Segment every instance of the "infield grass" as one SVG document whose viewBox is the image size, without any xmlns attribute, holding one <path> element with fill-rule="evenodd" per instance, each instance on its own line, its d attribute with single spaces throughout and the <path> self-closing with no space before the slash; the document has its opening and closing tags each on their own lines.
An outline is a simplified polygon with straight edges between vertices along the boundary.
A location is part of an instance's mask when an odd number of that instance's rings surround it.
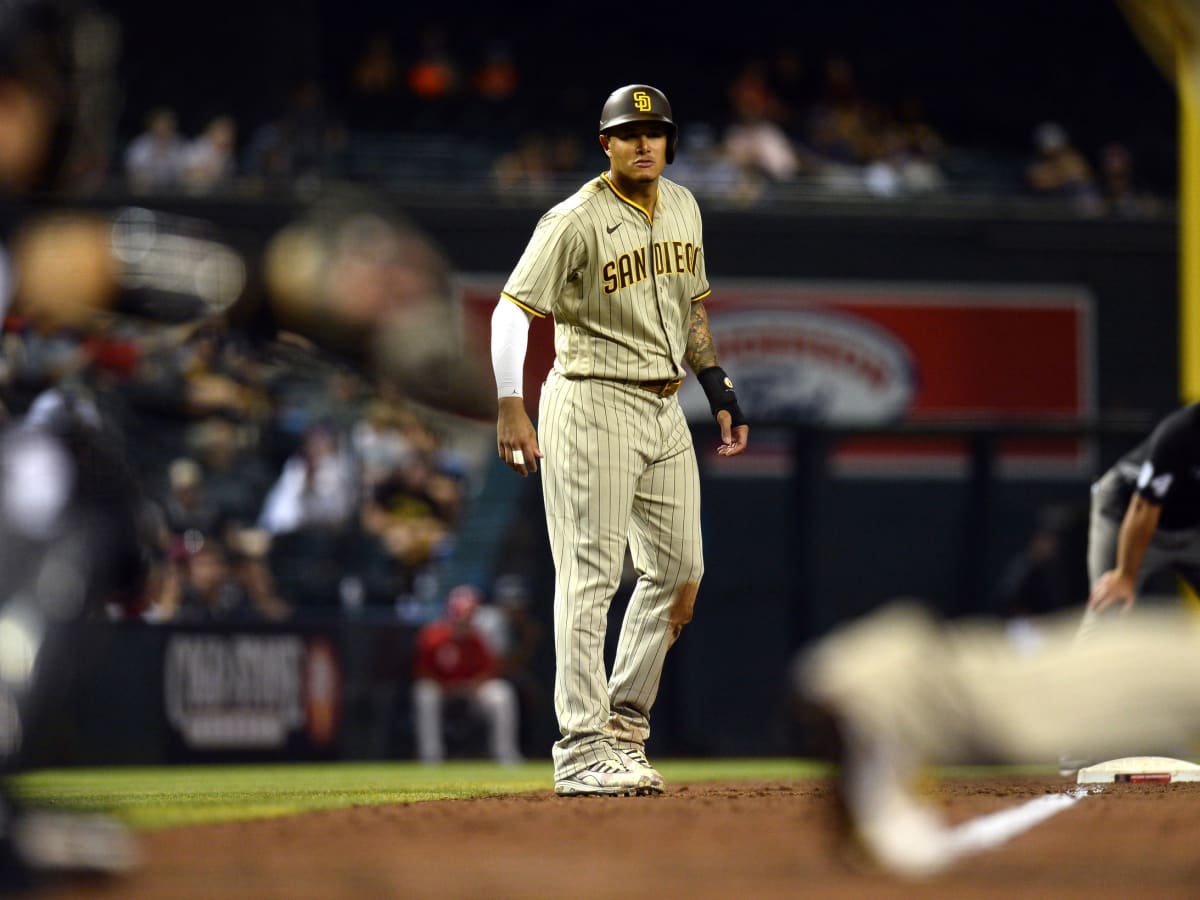
<svg viewBox="0 0 1200 900">
<path fill-rule="evenodd" d="M 308 764 L 223 765 L 40 770 L 16 775 L 10 780 L 17 794 L 31 804 L 87 812 L 106 812 L 137 829 L 247 820 L 327 809 L 441 799 L 466 798 L 552 789 L 552 769 L 549 760 L 505 767 L 488 762 L 456 761 L 433 767 L 412 762 L 339 762 Z M 791 759 L 665 760 L 656 764 L 671 785 L 709 781 L 793 779 L 824 776 L 829 770 L 827 765 Z"/>
</svg>

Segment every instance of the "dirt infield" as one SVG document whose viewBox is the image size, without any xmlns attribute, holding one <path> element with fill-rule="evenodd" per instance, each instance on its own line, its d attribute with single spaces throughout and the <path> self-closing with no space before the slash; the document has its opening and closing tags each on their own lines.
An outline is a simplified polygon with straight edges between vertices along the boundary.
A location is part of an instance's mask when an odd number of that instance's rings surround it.
<svg viewBox="0 0 1200 900">
<path fill-rule="evenodd" d="M 550 790 L 495 798 L 365 807 L 238 824 L 170 829 L 142 835 L 146 865 L 133 875 L 106 885 L 81 885 L 45 896 L 148 898 L 424 898 L 861 898 L 1026 897 L 1081 898 L 1114 897 L 1197 898 L 1200 890 L 1200 785 L 1109 785 L 998 848 L 981 852 L 935 880 L 914 884 L 863 869 L 834 841 L 829 783 L 820 781 L 710 783 L 672 787 L 662 798 L 559 799 Z M 1071 779 L 1015 777 L 945 779 L 929 789 L 954 823 L 1012 807 L 1036 797 L 1075 789 Z"/>
</svg>

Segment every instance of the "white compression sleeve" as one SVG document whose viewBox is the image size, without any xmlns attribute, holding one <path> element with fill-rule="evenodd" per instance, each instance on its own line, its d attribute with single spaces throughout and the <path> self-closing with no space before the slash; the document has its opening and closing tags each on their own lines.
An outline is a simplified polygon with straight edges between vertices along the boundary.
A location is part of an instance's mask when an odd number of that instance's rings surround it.
<svg viewBox="0 0 1200 900">
<path fill-rule="evenodd" d="M 528 330 L 532 316 L 507 299 L 500 298 L 493 312 L 491 322 L 491 352 L 498 397 L 523 396 L 523 373 L 528 340 Z"/>
</svg>

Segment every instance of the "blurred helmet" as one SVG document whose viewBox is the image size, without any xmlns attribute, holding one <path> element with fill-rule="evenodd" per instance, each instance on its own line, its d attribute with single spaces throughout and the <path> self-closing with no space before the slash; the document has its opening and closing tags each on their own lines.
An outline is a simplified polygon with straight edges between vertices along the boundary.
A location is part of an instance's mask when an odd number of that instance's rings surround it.
<svg viewBox="0 0 1200 900">
<path fill-rule="evenodd" d="M 605 102 L 600 116 L 599 133 L 604 135 L 619 125 L 637 121 L 658 122 L 668 127 L 667 163 L 673 162 L 678 143 L 678 128 L 674 120 L 669 101 L 661 91 L 649 85 L 634 84 L 622 87 L 613 92 Z"/>
</svg>

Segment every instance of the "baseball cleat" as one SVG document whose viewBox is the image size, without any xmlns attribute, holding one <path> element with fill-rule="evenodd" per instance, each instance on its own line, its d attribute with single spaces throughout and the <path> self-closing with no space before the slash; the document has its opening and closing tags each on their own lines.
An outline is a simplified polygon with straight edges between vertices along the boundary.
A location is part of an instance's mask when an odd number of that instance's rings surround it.
<svg viewBox="0 0 1200 900">
<path fill-rule="evenodd" d="M 618 752 L 622 754 L 630 771 L 643 773 L 649 777 L 649 787 L 651 793 L 663 793 L 665 789 L 665 781 L 660 772 L 651 765 L 643 750 L 639 747 L 631 748 L 618 748 Z"/>
<path fill-rule="evenodd" d="M 611 762 L 605 761 L 595 764 L 591 767 L 564 778 L 558 779 L 555 784 L 555 793 L 560 796 L 635 796 L 654 792 L 649 775 L 641 771 L 629 769 Z"/>
</svg>

